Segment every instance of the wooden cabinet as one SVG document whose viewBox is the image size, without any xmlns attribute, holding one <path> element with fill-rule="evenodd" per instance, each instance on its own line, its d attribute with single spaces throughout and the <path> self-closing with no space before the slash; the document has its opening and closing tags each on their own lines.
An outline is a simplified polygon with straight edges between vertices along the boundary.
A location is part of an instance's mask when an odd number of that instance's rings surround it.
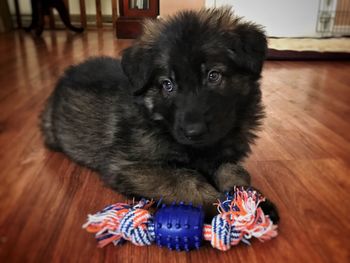
<svg viewBox="0 0 350 263">
<path fill-rule="evenodd" d="M 156 19 L 159 13 L 159 0 L 119 0 L 119 7 L 120 15 L 116 22 L 116 34 L 118 38 L 136 38 L 141 34 L 142 26 L 141 26 L 143 19 L 147 18 Z"/>
</svg>

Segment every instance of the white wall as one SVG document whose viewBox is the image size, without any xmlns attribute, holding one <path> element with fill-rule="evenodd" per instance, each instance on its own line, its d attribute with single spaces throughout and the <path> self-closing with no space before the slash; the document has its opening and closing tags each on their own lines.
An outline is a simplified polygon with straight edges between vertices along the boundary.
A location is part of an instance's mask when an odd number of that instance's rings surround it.
<svg viewBox="0 0 350 263">
<path fill-rule="evenodd" d="M 316 28 L 318 9 L 319 0 L 205 0 L 205 6 L 210 7 L 228 5 L 232 6 L 237 14 L 255 22 L 264 25 L 268 35 L 270 36 L 285 37 L 314 37 L 319 35 L 316 32 Z M 22 14 L 31 14 L 30 0 L 19 0 L 20 8 Z M 70 14 L 80 14 L 79 1 L 77 0 L 69 0 Z M 102 0 L 102 14 L 107 15 L 111 15 L 111 0 Z M 85 0 L 86 4 L 86 10 L 87 14 L 95 14 L 95 0 Z M 15 14 L 13 0 L 8 0 L 12 15 Z M 161 8 L 161 14 L 167 12 L 167 10 Z M 160 0 L 166 3 L 171 0 Z M 203 0 L 197 0 L 197 2 L 201 2 Z M 166 5 L 161 3 L 161 7 Z"/>
<path fill-rule="evenodd" d="M 160 0 L 160 15 L 166 16 L 174 13 L 179 10 L 184 9 L 199 9 L 204 6 L 205 0 Z M 111 15 L 112 13 L 111 0 L 101 0 L 102 10 L 102 15 Z M 20 8 L 21 10 L 21 14 L 31 14 L 30 0 L 19 0 Z M 80 14 L 79 0 L 69 0 L 70 14 Z M 85 0 L 86 10 L 87 14 L 95 14 L 96 12 L 95 4 L 95 0 Z M 12 0 L 7 0 L 10 6 L 11 14 L 15 14 L 14 1 Z"/>
<path fill-rule="evenodd" d="M 270 36 L 283 37 L 308 37 L 317 36 L 316 29 L 318 10 L 319 0 L 206 0 L 206 6 L 209 7 L 227 5 L 233 6 L 236 13 L 240 16 L 244 16 L 247 20 L 251 20 L 257 23 L 264 25 L 268 35 Z"/>
</svg>

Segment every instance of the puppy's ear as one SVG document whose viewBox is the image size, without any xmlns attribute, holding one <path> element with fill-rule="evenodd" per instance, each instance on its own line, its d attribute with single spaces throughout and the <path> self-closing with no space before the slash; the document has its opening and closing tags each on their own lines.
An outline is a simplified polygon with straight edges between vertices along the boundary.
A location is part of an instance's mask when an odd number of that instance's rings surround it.
<svg viewBox="0 0 350 263">
<path fill-rule="evenodd" d="M 128 48 L 123 51 L 122 56 L 121 64 L 124 72 L 132 85 L 132 91 L 134 95 L 141 95 L 145 91 L 146 91 L 149 83 L 152 72 L 152 59 L 151 50 L 142 47 L 138 44 Z"/>
<path fill-rule="evenodd" d="M 263 63 L 266 57 L 267 51 L 267 42 L 265 34 L 263 30 L 258 26 L 254 24 L 250 23 L 242 23 L 237 25 L 230 33 L 230 42 L 229 55 L 236 64 L 244 69 L 248 70 L 252 73 L 257 77 L 259 77 L 262 69 Z"/>
</svg>

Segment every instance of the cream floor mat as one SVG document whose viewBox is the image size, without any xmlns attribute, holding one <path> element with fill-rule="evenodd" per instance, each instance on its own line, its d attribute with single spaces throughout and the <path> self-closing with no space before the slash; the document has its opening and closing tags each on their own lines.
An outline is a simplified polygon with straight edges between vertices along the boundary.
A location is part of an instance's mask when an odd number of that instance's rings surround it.
<svg viewBox="0 0 350 263">
<path fill-rule="evenodd" d="M 325 52 L 335 52 L 350 53 L 350 38 L 327 38 L 323 39 L 307 38 L 269 38 L 268 43 L 269 41 L 269 48 L 279 50 L 302 51 L 306 51 Z"/>
</svg>

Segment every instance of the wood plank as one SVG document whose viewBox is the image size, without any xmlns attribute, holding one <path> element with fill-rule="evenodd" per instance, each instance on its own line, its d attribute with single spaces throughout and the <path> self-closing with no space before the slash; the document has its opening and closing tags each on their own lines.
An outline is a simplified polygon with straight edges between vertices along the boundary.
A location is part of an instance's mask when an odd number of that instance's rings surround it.
<svg viewBox="0 0 350 263">
<path fill-rule="evenodd" d="M 349 122 L 350 112 L 350 62 L 267 62 L 263 72 L 262 89 L 267 116 L 259 139 L 253 149 L 252 155 L 244 162 L 252 177 L 253 185 L 258 188 L 278 206 L 281 217 L 278 238 L 265 243 L 253 241 L 251 246 L 240 245 L 224 253 L 214 250 L 207 244 L 198 251 L 175 253 L 155 246 L 137 247 L 128 243 L 122 246 L 97 249 L 94 237 L 80 228 L 88 215 L 113 202 L 124 201 L 124 197 L 103 186 L 97 174 L 72 162 L 62 154 L 51 152 L 44 148 L 39 130 L 37 117 L 57 80 L 67 66 L 78 63 L 91 56 L 101 55 L 118 56 L 122 50 L 131 44 L 131 40 L 116 40 L 112 28 L 96 31 L 88 31 L 82 35 L 71 36 L 62 31 L 55 31 L 50 34 L 44 34 L 40 40 L 19 32 L 4 33 L 0 39 L 0 168 L 0 262 L 43 262 L 49 260 L 56 262 L 163 262 L 171 263 L 200 262 L 222 263 L 229 262 L 245 263 L 294 262 L 346 263 L 350 258 L 349 228 L 350 214 L 349 198 L 350 150 Z"/>
</svg>

